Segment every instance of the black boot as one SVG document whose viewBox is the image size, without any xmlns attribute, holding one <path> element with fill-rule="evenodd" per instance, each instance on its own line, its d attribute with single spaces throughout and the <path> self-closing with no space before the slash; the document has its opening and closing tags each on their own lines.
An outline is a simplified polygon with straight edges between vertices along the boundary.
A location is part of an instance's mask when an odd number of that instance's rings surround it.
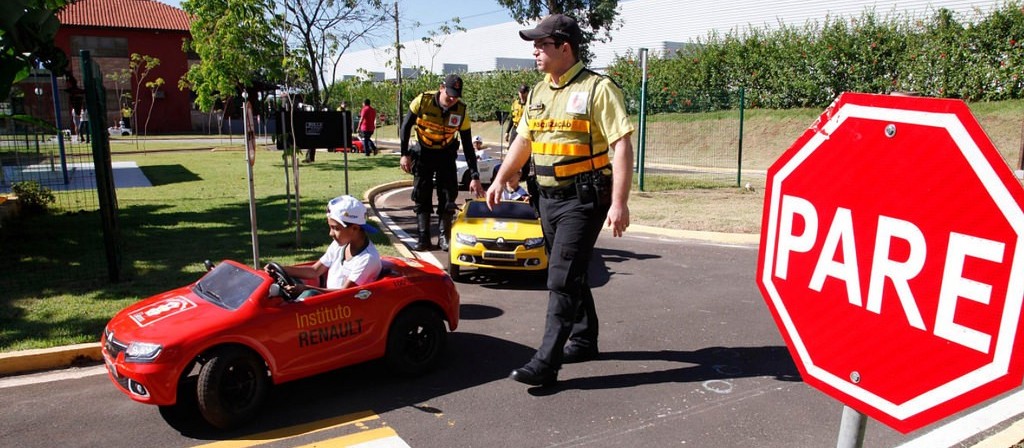
<svg viewBox="0 0 1024 448">
<path fill-rule="evenodd" d="M 450 245 L 452 218 L 452 214 L 444 214 L 439 216 L 439 235 L 438 240 L 441 250 L 448 252 Z"/>
<path fill-rule="evenodd" d="M 416 251 L 429 251 L 431 248 L 430 221 L 430 214 L 417 214 L 418 239 L 416 244 L 412 249 Z"/>
</svg>

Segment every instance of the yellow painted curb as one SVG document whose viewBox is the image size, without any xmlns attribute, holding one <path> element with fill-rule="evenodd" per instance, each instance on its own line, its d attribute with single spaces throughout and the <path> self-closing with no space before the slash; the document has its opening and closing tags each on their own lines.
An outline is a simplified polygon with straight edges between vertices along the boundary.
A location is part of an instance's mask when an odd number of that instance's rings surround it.
<svg viewBox="0 0 1024 448">
<path fill-rule="evenodd" d="M 376 186 L 365 192 L 364 201 L 369 204 L 374 213 L 374 220 L 383 227 L 383 224 L 378 215 L 375 201 L 377 196 L 386 191 L 399 188 L 409 187 L 413 185 L 413 181 L 409 179 L 392 182 Z M 393 232 L 385 231 L 388 229 L 383 229 L 391 242 L 393 247 L 404 257 L 409 258 L 418 258 L 408 247 L 397 238 Z"/>
<path fill-rule="evenodd" d="M 92 342 L 60 347 L 41 349 L 34 349 L 5 353 L 0 353 L 0 375 L 9 375 L 50 369 L 72 365 L 76 363 L 101 361 L 102 357 L 99 342 Z"/>
</svg>

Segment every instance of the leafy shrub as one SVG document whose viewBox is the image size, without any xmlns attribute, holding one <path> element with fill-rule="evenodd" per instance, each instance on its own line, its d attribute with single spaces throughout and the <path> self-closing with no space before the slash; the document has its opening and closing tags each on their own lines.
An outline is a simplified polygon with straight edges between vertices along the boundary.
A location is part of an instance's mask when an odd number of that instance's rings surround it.
<svg viewBox="0 0 1024 448">
<path fill-rule="evenodd" d="M 46 212 L 50 204 L 52 204 L 57 200 L 51 189 L 41 186 L 37 181 L 23 181 L 12 184 L 12 192 L 18 197 L 21 207 L 22 212 L 26 214 L 41 214 Z"/>
</svg>

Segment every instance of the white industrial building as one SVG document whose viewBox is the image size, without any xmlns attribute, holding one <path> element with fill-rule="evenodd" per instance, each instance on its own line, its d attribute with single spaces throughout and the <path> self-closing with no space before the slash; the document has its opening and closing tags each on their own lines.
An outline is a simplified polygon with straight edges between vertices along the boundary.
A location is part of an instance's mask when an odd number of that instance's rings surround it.
<svg viewBox="0 0 1024 448">
<path fill-rule="evenodd" d="M 851 0 L 685 0 L 629 0 L 620 2 L 621 27 L 611 33 L 612 39 L 609 43 L 594 42 L 591 47 L 595 57 L 590 67 L 600 70 L 628 51 L 646 47 L 654 55 L 677 49 L 688 42 L 707 37 L 712 32 L 725 33 L 753 28 L 776 27 L 780 24 L 800 25 L 816 21 L 821 24 L 827 17 L 859 18 L 866 10 L 871 10 L 880 18 L 898 15 L 904 17 L 929 18 L 941 7 L 955 12 L 959 20 L 968 21 L 1001 6 L 1002 0 L 901 0 L 879 1 Z M 438 38 L 442 45 L 438 48 L 417 40 L 403 42 L 402 61 L 404 76 L 414 74 L 418 66 L 435 73 L 485 72 L 503 69 L 533 68 L 532 44 L 519 39 L 518 31 L 531 27 L 511 22 L 467 30 Z M 396 71 L 388 61 L 394 59 L 393 50 L 386 46 L 344 54 L 338 72 L 346 78 L 367 71 L 379 79 L 393 79 Z"/>
</svg>

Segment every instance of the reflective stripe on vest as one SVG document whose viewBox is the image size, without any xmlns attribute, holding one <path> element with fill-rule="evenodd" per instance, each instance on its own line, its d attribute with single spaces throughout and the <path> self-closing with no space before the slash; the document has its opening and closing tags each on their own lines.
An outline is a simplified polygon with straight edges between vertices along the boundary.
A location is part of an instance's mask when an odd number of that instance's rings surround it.
<svg viewBox="0 0 1024 448">
<path fill-rule="evenodd" d="M 528 125 L 532 138 L 531 147 L 538 185 L 545 187 L 563 187 L 573 184 L 575 175 L 593 171 L 608 171 L 610 167 L 608 148 L 596 149 L 592 147 L 591 124 L 594 88 L 602 77 L 589 71 L 584 71 L 567 85 L 558 89 L 553 89 L 543 80 L 531 91 L 530 107 L 526 112 Z M 570 113 L 568 104 L 571 100 L 576 101 L 573 105 L 581 110 Z M 586 99 L 584 112 L 578 101 L 581 97 Z M 543 106 L 536 109 L 535 105 Z"/>
<path fill-rule="evenodd" d="M 543 176 L 564 179 L 570 178 L 582 173 L 594 171 L 595 165 L 599 170 L 610 165 L 610 160 L 606 152 L 596 156 L 592 159 L 588 158 L 584 160 L 560 164 L 553 166 L 535 166 L 535 172 L 538 177 L 538 181 Z"/>
<path fill-rule="evenodd" d="M 437 105 L 434 99 L 438 92 L 424 92 L 419 99 L 419 110 L 415 124 L 418 138 L 423 148 L 432 149 L 444 149 L 449 147 L 454 141 L 463 120 L 467 119 L 465 103 L 459 102 L 447 113 Z M 448 122 L 453 114 L 461 117 L 458 126 L 449 126 Z"/>
</svg>

